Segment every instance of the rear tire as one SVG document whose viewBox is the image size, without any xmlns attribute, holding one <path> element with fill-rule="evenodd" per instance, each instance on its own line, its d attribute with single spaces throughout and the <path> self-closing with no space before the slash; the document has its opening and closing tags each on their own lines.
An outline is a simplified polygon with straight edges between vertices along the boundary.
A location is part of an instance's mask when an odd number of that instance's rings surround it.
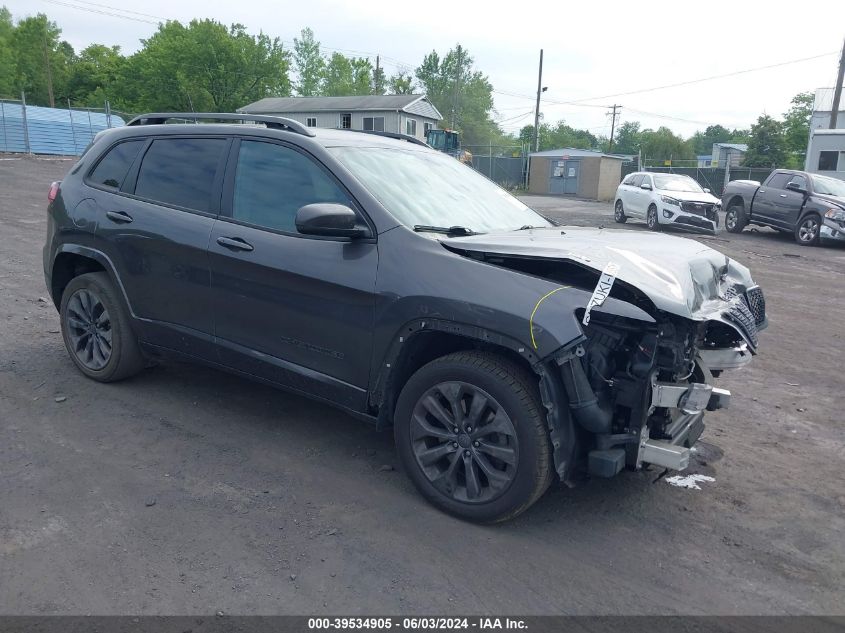
<svg viewBox="0 0 845 633">
<path fill-rule="evenodd" d="M 615 222 L 620 223 L 624 223 L 627 221 L 627 217 L 624 212 L 624 208 L 621 199 L 616 201 L 615 205 L 614 214 L 614 218 Z"/>
<path fill-rule="evenodd" d="M 487 523 L 503 521 L 515 517 L 536 502 L 550 485 L 554 473 L 547 427 L 535 380 L 519 366 L 495 354 L 465 350 L 448 355 L 426 364 L 410 378 L 399 397 L 394 418 L 394 432 L 399 457 L 404 469 L 422 495 L 441 510 L 466 520 Z"/>
<path fill-rule="evenodd" d="M 745 215 L 744 206 L 741 202 L 731 202 L 726 210 L 725 223 L 726 230 L 731 233 L 741 233 L 745 227 L 747 223 Z"/>
<path fill-rule="evenodd" d="M 796 227 L 794 233 L 795 239 L 798 244 L 804 246 L 817 246 L 820 242 L 821 217 L 815 213 L 809 213 L 802 218 Z"/>
<path fill-rule="evenodd" d="M 659 232 L 661 229 L 658 216 L 658 211 L 656 205 L 653 204 L 648 207 L 646 220 L 648 228 L 652 231 Z"/>
<path fill-rule="evenodd" d="M 99 382 L 113 382 L 127 378 L 139 372 L 145 365 L 137 340 L 131 328 L 127 312 L 109 276 L 103 272 L 84 274 L 72 279 L 64 290 L 60 306 L 60 318 L 62 335 L 71 360 L 83 374 Z"/>
</svg>

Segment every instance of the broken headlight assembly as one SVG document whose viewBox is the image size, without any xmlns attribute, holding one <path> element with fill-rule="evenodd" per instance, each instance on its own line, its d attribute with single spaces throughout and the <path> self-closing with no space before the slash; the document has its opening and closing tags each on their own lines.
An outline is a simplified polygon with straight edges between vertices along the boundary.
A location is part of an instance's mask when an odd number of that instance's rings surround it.
<svg viewBox="0 0 845 633">
<path fill-rule="evenodd" d="M 825 218 L 831 219 L 840 222 L 845 223 L 845 209 L 837 207 L 834 207 L 827 210 L 825 214 Z"/>
</svg>

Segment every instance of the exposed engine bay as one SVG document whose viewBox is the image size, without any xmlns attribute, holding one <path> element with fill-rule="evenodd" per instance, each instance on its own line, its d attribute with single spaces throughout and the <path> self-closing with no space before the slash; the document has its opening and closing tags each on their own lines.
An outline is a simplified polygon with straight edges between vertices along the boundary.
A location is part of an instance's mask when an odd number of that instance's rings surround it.
<svg viewBox="0 0 845 633">
<path fill-rule="evenodd" d="M 488 242 L 472 250 L 464 250 L 473 238 L 452 241 L 467 256 L 561 284 L 560 289 L 572 288 L 580 291 L 581 305 L 575 308 L 582 336 L 552 354 L 574 422 L 577 447 L 573 458 L 592 476 L 611 477 L 626 467 L 636 469 L 648 464 L 683 471 L 704 428 L 703 413 L 729 406 L 730 392 L 715 386 L 715 379 L 725 370 L 741 368 L 756 354 L 758 331 L 767 326 L 764 295 L 743 266 L 717 252 L 692 241 L 639 235 L 635 247 L 628 232 L 603 232 L 600 243 L 594 229 L 567 229 L 565 233 L 541 230 L 527 242 L 516 244 Z M 579 251 L 562 253 L 550 246 L 572 232 Z M 569 466 L 558 470 L 563 479 Z"/>
</svg>

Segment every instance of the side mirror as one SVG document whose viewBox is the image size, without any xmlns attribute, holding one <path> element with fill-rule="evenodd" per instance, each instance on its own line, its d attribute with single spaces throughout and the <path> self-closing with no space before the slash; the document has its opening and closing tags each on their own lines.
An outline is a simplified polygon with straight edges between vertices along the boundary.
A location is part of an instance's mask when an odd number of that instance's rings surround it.
<svg viewBox="0 0 845 633">
<path fill-rule="evenodd" d="M 704 193 L 711 193 L 711 189 L 707 188 L 703 188 Z"/>
<path fill-rule="evenodd" d="M 797 183 L 795 182 L 789 182 L 786 186 L 787 189 L 801 193 L 806 193 L 806 190 Z"/>
<path fill-rule="evenodd" d="M 640 185 L 640 188 L 644 190 L 652 190 L 652 188 L 651 184 L 647 183 L 644 183 Z"/>
<path fill-rule="evenodd" d="M 367 234 L 367 230 L 357 225 L 357 216 L 353 210 L 345 205 L 330 203 L 316 203 L 303 206 L 296 213 L 295 222 L 298 232 L 307 235 L 356 238 Z"/>
</svg>

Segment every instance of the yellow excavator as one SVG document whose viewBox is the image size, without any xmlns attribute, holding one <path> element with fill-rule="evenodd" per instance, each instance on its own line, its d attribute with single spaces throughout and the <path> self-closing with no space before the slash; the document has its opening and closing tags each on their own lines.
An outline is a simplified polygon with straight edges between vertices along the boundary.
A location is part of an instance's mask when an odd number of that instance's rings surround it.
<svg viewBox="0 0 845 633">
<path fill-rule="evenodd" d="M 426 141 L 432 148 L 445 153 L 457 159 L 462 163 L 472 166 L 472 154 L 466 150 L 462 150 L 460 142 L 460 136 L 457 131 L 445 129 L 431 129 L 427 132 Z"/>
</svg>

